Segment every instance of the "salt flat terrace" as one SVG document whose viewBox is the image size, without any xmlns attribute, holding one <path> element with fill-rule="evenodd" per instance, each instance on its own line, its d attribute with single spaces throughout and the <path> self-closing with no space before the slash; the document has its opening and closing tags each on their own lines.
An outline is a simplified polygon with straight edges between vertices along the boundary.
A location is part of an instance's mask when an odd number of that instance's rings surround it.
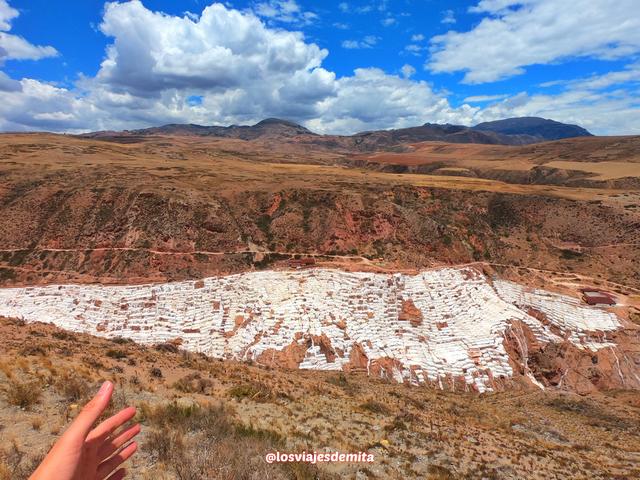
<svg viewBox="0 0 640 480">
<path fill-rule="evenodd" d="M 65 329 L 109 337 L 127 337 L 137 342 L 150 344 L 180 340 L 183 348 L 222 358 L 254 361 L 265 364 L 324 370 L 357 369 L 413 383 L 429 382 L 441 386 L 455 378 L 464 380 L 465 385 L 480 392 L 492 389 L 494 379 L 509 378 L 513 375 L 512 362 L 504 346 L 505 333 L 517 320 L 527 325 L 540 342 L 569 340 L 581 349 L 593 351 L 615 345 L 606 341 L 606 333 L 621 328 L 618 318 L 605 310 L 582 305 L 574 298 L 538 290 L 529 290 L 512 282 L 490 279 L 471 268 L 444 268 L 413 275 L 352 272 L 328 269 L 314 269 L 294 271 L 263 271 L 173 283 L 127 286 L 65 285 L 0 289 L 0 315 L 34 321 L 51 322 Z M 534 310 L 542 315 L 529 315 Z"/>
</svg>

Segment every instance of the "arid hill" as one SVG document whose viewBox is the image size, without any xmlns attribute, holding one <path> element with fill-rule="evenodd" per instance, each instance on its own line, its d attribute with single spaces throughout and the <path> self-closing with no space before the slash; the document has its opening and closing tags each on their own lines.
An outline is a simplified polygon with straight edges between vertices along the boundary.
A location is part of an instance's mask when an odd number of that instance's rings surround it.
<svg viewBox="0 0 640 480">
<path fill-rule="evenodd" d="M 484 123 L 472 128 L 454 125 L 426 124 L 422 126 L 395 130 L 365 132 L 350 136 L 318 135 L 299 125 L 279 119 L 267 119 L 253 126 L 234 126 L 226 127 L 177 124 L 132 131 L 116 132 L 94 132 L 80 137 L 124 144 L 155 141 L 164 136 L 184 138 L 196 137 L 203 143 L 229 142 L 230 150 L 255 157 L 266 157 L 271 161 L 334 164 L 379 170 L 391 173 L 413 173 L 495 179 L 511 183 L 601 187 L 640 190 L 640 137 L 595 137 L 579 127 L 537 118 L 521 118 L 489 123 L 485 127 L 496 131 L 482 130 Z M 503 134 L 501 130 L 511 128 L 517 133 Z M 537 136 L 517 132 L 521 131 L 535 133 L 540 128 Z"/>
<path fill-rule="evenodd" d="M 133 403 L 138 409 L 137 421 L 141 422 L 140 451 L 127 467 L 132 479 L 234 478 L 359 479 L 512 479 L 587 478 L 591 479 L 636 478 L 640 475 L 640 405 L 637 392 L 611 391 L 586 397 L 559 391 L 514 390 L 487 395 L 442 391 L 394 383 L 357 374 L 273 369 L 232 362 L 222 362 L 182 351 L 170 342 L 147 348 L 121 338 L 110 340 L 66 332 L 45 324 L 28 324 L 0 318 L 0 333 L 3 339 L 0 364 L 0 479 L 26 480 L 32 468 L 103 380 L 108 379 L 117 384 L 113 411 Z M 374 463 L 266 464 L 264 454 L 276 451 L 291 453 L 320 451 L 365 452 L 374 455 Z"/>
<path fill-rule="evenodd" d="M 0 272 L 3 284 L 82 281 L 116 283 L 185 279 L 262 268 L 300 256 L 317 255 L 319 263 L 344 267 L 394 270 L 483 261 L 560 272 L 570 272 L 639 288 L 640 279 L 637 262 L 640 240 L 640 192 L 622 189 L 512 184 L 500 181 L 447 175 L 398 174 L 338 165 L 351 157 L 296 143 L 282 143 L 276 149 L 261 141 L 173 136 L 153 136 L 126 144 L 48 134 L 4 135 L 0 138 Z M 631 138 L 604 140 L 593 138 L 559 141 L 558 151 L 569 151 L 574 144 L 602 142 L 600 152 L 610 152 L 613 163 L 619 164 L 638 141 Z M 482 149 L 535 149 L 539 158 L 551 158 L 554 143 L 526 147 L 438 146 L 450 157 L 467 155 L 472 163 L 483 156 Z M 503 150 L 504 162 L 523 163 L 523 156 L 511 159 Z"/>
<path fill-rule="evenodd" d="M 349 165 L 396 173 L 418 173 L 436 175 L 452 175 L 468 177 L 493 179 L 511 183 L 620 188 L 627 190 L 640 190 L 640 136 L 622 137 L 584 137 L 524 146 L 515 146 L 467 144 L 457 144 L 430 142 L 409 144 L 404 152 L 381 152 L 351 156 Z"/>
</svg>

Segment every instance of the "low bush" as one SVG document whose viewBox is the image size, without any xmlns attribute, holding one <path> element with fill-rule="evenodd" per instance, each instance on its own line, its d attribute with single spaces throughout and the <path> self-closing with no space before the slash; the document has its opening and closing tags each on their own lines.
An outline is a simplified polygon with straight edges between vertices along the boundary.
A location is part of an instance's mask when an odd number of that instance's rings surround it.
<svg viewBox="0 0 640 480">
<path fill-rule="evenodd" d="M 121 350 L 117 349 L 110 349 L 106 351 L 106 356 L 110 358 L 117 359 L 123 359 L 127 357 L 127 353 Z"/>
<path fill-rule="evenodd" d="M 173 388 L 174 388 L 184 393 L 197 393 L 204 394 L 213 386 L 213 382 L 211 380 L 204 378 L 203 379 L 199 373 L 192 373 L 180 379 L 173 384 Z"/>
<path fill-rule="evenodd" d="M 11 380 L 7 383 L 6 392 L 7 402 L 12 405 L 17 406 L 21 408 L 28 409 L 39 403 L 42 395 L 42 389 L 39 382 L 21 382 L 17 380 Z"/>
<path fill-rule="evenodd" d="M 235 386 L 228 390 L 228 395 L 234 398 L 239 399 L 247 398 L 254 401 L 263 402 L 273 399 L 274 395 L 270 387 L 261 383 L 256 382 L 251 384 L 248 383 Z"/>
<path fill-rule="evenodd" d="M 162 343 L 155 345 L 155 349 L 161 352 L 179 353 L 179 348 L 175 345 L 171 343 Z"/>
<path fill-rule="evenodd" d="M 389 409 L 383 404 L 374 400 L 370 400 L 360 405 L 360 408 L 367 411 L 377 414 L 390 414 Z"/>
<path fill-rule="evenodd" d="M 353 395 L 357 393 L 359 389 L 355 384 L 349 382 L 347 376 L 343 372 L 339 372 L 337 375 L 329 377 L 326 381 L 329 383 L 342 388 L 345 393 L 349 395 Z"/>
<path fill-rule="evenodd" d="M 71 375 L 67 373 L 55 379 L 54 387 L 57 392 L 69 402 L 79 402 L 88 396 L 90 389 L 89 385 L 85 379 L 78 375 Z"/>
</svg>

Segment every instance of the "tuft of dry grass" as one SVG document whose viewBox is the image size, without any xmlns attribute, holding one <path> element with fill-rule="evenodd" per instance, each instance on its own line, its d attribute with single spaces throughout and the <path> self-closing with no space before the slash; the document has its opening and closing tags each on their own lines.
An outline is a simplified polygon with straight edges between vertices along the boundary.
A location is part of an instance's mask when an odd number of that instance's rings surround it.
<svg viewBox="0 0 640 480">
<path fill-rule="evenodd" d="M 84 399 L 88 396 L 90 389 L 89 385 L 83 377 L 66 372 L 54 381 L 54 386 L 58 393 L 68 402 L 77 403 Z"/>
<path fill-rule="evenodd" d="M 27 480 L 31 474 L 44 457 L 44 453 L 39 453 L 34 456 L 29 457 L 25 451 L 14 441 L 8 447 L 0 448 L 0 480 Z"/>
<path fill-rule="evenodd" d="M 29 409 L 40 402 L 42 395 L 42 388 L 39 382 L 31 381 L 23 382 L 14 379 L 7 382 L 6 393 L 6 399 L 9 404 L 25 409 Z"/>
<path fill-rule="evenodd" d="M 445 467 L 437 465 L 430 465 L 428 469 L 428 473 L 427 480 L 455 480 L 456 476 L 453 475 L 450 470 Z"/>
<path fill-rule="evenodd" d="M 358 391 L 357 386 L 349 382 L 346 375 L 342 372 L 339 372 L 337 375 L 329 377 L 326 381 L 329 383 L 339 387 L 348 395 L 355 395 Z"/>
<path fill-rule="evenodd" d="M 126 358 L 127 358 L 127 353 L 124 351 L 120 349 L 108 349 L 106 353 L 105 354 L 107 357 L 119 360 Z"/>
<path fill-rule="evenodd" d="M 173 384 L 173 388 L 184 393 L 198 393 L 203 394 L 210 390 L 214 383 L 209 378 L 202 378 L 201 374 L 197 372 L 194 372 L 180 379 Z"/>
<path fill-rule="evenodd" d="M 14 376 L 13 371 L 13 367 L 8 364 L 8 363 L 4 362 L 0 362 L 0 372 L 1 372 L 5 375 L 8 380 L 13 379 Z"/>
<path fill-rule="evenodd" d="M 36 416 L 31 419 L 31 425 L 33 429 L 34 430 L 39 431 L 41 428 L 43 424 L 43 420 L 42 417 Z"/>
<path fill-rule="evenodd" d="M 240 400 L 245 398 L 253 401 L 264 402 L 272 400 L 274 397 L 272 390 L 268 385 L 258 382 L 253 383 L 247 383 L 235 386 L 231 388 L 227 392 L 229 396 Z"/>
<path fill-rule="evenodd" d="M 167 427 L 163 427 L 159 429 L 154 429 L 149 432 L 145 443 L 143 447 L 152 457 L 162 462 L 170 462 L 175 452 L 184 450 L 184 433 Z"/>
<path fill-rule="evenodd" d="M 359 406 L 361 409 L 375 414 L 388 415 L 390 412 L 389 408 L 385 405 L 377 401 L 373 400 L 369 400 Z"/>
</svg>

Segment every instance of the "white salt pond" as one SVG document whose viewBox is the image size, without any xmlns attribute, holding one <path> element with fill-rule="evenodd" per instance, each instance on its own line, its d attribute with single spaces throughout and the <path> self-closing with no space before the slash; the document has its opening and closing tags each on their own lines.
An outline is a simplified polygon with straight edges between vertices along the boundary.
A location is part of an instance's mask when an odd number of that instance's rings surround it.
<svg viewBox="0 0 640 480">
<path fill-rule="evenodd" d="M 411 383 L 444 382 L 453 377 L 462 377 L 468 386 L 479 391 L 491 390 L 491 378 L 510 377 L 513 372 L 503 343 L 505 332 L 513 321 L 521 321 L 531 329 L 537 340 L 544 342 L 562 341 L 557 332 L 580 348 L 593 351 L 615 345 L 607 342 L 603 333 L 621 328 L 618 318 L 605 310 L 584 305 L 574 298 L 540 290 L 533 290 L 509 281 L 489 279 L 471 268 L 444 268 L 422 272 L 417 275 L 347 272 L 330 269 L 313 269 L 294 271 L 259 271 L 193 281 L 130 286 L 58 285 L 0 289 L 0 315 L 19 318 L 29 322 L 50 322 L 64 329 L 107 337 L 126 337 L 140 343 L 151 344 L 181 339 L 183 348 L 221 358 L 260 361 L 260 354 L 281 350 L 293 344 L 308 345 L 300 368 L 340 371 L 349 361 L 352 350 L 357 343 L 366 356 L 368 365 L 383 359 L 395 359 L 382 373 Z M 323 335 L 329 340 L 331 354 L 313 340 Z M 539 311 L 547 318 L 546 325 L 526 312 Z M 408 304 L 413 308 L 412 320 L 401 313 Z"/>
</svg>

